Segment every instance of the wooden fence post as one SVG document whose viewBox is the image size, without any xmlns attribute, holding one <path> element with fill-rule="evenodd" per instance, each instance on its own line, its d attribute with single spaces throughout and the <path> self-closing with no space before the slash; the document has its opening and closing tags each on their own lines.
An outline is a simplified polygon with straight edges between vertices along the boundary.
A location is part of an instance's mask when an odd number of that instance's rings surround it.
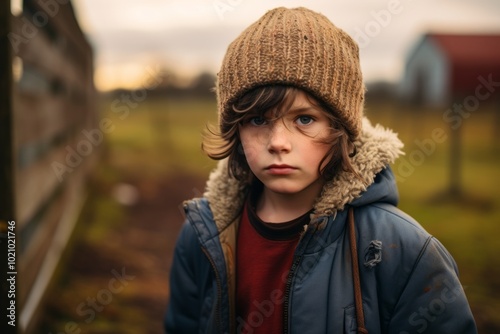
<svg viewBox="0 0 500 334">
<path fill-rule="evenodd" d="M 2 310 L 0 314 L 7 315 L 6 311 L 12 302 L 16 302 L 15 296 L 11 295 L 10 284 L 7 280 L 8 264 L 8 241 L 13 239 L 11 235 L 7 237 L 9 221 L 15 220 L 14 213 L 14 193 L 13 154 L 13 137 L 12 126 L 13 122 L 12 113 L 12 52 L 9 41 L 8 35 L 11 30 L 11 15 L 10 1 L 0 1 L 0 8 L 0 117 L 0 258 L 0 275 L 1 285 L 0 307 Z M 15 304 L 16 308 L 15 319 L 15 327 L 8 324 L 9 318 L 3 317 L 0 327 L 0 332 L 8 334 L 17 332 L 19 310 Z"/>
<path fill-rule="evenodd" d="M 0 5 L 0 73 L 2 73 L 0 81 L 0 161 L 0 166 L 1 170 L 0 175 L 0 221 L 14 220 L 13 171 L 13 166 L 12 162 L 13 156 L 12 115 L 12 73 L 11 60 L 12 54 L 9 42 L 8 35 L 10 31 L 11 20 L 10 1 L 2 1 Z"/>
</svg>

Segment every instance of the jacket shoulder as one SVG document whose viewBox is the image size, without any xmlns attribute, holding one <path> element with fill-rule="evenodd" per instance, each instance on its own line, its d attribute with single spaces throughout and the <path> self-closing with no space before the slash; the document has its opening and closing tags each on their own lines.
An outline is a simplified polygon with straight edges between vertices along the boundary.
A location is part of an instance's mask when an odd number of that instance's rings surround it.
<svg viewBox="0 0 500 334">
<path fill-rule="evenodd" d="M 406 248 L 412 247 L 416 252 L 420 249 L 433 238 L 415 219 L 391 204 L 377 203 L 355 209 L 355 222 L 361 241 L 368 240 L 379 240 L 384 241 L 385 246 L 391 249 Z"/>
</svg>

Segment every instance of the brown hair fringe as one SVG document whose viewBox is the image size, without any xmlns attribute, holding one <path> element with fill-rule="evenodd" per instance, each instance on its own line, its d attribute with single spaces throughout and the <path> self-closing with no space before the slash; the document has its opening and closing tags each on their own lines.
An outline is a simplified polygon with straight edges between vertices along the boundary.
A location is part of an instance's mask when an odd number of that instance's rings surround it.
<svg viewBox="0 0 500 334">
<path fill-rule="evenodd" d="M 232 105 L 232 113 L 226 113 L 219 121 L 219 130 L 208 124 L 203 136 L 202 149 L 211 159 L 218 160 L 228 158 L 229 174 L 239 180 L 251 180 L 253 176 L 247 163 L 239 137 L 239 125 L 250 115 L 262 115 L 271 110 L 273 119 L 278 119 L 290 108 L 300 90 L 291 86 L 277 85 L 257 87 L 246 93 Z M 331 145 L 330 149 L 320 162 L 318 172 L 326 181 L 330 180 L 341 170 L 352 173 L 354 177 L 358 175 L 352 165 L 350 160 L 356 153 L 355 147 L 342 123 L 335 115 L 336 113 L 318 100 L 307 94 L 309 102 L 324 111 L 330 122 L 331 128 L 330 135 L 318 142 Z"/>
</svg>

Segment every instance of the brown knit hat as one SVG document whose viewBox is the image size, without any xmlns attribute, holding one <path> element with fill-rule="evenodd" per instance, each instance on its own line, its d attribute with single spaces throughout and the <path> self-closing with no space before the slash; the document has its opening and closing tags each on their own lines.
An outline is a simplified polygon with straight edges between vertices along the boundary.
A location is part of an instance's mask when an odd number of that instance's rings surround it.
<svg viewBox="0 0 500 334">
<path fill-rule="evenodd" d="M 281 7 L 269 11 L 245 30 L 229 45 L 217 78 L 217 96 L 220 125 L 232 110 L 232 106 L 239 98 L 250 90 L 259 86 L 277 84 L 294 86 L 305 90 L 337 112 L 352 138 L 356 138 L 360 132 L 364 95 L 364 88 L 359 60 L 359 49 L 354 40 L 346 33 L 334 25 L 323 15 L 302 7 L 291 9 Z"/>
</svg>

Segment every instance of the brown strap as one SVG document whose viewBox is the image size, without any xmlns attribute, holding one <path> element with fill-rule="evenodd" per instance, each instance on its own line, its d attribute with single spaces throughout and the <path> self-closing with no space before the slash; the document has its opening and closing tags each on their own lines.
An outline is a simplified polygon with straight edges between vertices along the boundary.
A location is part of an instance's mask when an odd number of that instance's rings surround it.
<svg viewBox="0 0 500 334">
<path fill-rule="evenodd" d="M 357 326 L 357 333 L 369 334 L 367 330 L 364 323 L 364 314 L 362 302 L 362 293 L 360 284 L 360 280 L 358 258 L 356 238 L 354 218 L 353 208 L 351 207 L 348 212 L 348 216 L 349 234 L 353 277 L 355 299 L 355 303 Z"/>
</svg>

